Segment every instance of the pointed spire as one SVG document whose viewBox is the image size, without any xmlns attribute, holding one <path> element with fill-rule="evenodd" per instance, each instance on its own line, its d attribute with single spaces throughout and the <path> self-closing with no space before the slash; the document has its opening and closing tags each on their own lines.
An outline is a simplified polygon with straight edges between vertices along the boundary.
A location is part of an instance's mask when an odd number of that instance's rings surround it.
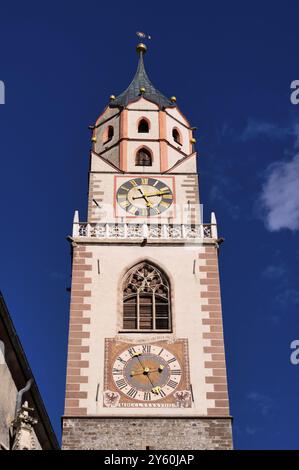
<svg viewBox="0 0 299 470">
<path fill-rule="evenodd" d="M 149 79 L 147 74 L 145 70 L 143 57 L 147 50 L 146 44 L 139 43 L 136 48 L 137 52 L 139 55 L 139 60 L 137 70 L 133 79 L 128 88 L 110 103 L 110 107 L 125 107 L 131 102 L 137 101 L 141 96 L 158 105 L 160 109 L 167 107 L 175 107 L 176 103 L 167 98 L 155 88 Z"/>
</svg>

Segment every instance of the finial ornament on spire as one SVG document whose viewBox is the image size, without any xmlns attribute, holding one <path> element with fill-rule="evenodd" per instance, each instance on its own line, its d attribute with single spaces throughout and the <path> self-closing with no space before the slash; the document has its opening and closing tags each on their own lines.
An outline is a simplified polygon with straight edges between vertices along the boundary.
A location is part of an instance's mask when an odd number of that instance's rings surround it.
<svg viewBox="0 0 299 470">
<path fill-rule="evenodd" d="M 176 103 L 167 98 L 153 86 L 146 72 L 144 64 L 144 55 L 147 50 L 147 46 L 141 41 L 136 47 L 137 52 L 139 57 L 137 69 L 134 77 L 129 86 L 119 95 L 110 99 L 109 108 L 125 108 L 128 104 L 139 100 L 141 96 L 146 99 L 158 105 L 160 109 L 171 107 L 175 107 Z M 149 39 L 151 37 L 142 32 L 136 32 L 137 36 L 140 37 Z"/>
</svg>

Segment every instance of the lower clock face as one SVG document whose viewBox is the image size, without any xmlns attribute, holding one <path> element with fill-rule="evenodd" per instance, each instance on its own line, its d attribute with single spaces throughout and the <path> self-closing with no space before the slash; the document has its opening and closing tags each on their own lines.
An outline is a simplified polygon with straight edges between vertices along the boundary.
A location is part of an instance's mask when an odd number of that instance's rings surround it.
<svg viewBox="0 0 299 470">
<path fill-rule="evenodd" d="M 123 351 L 117 358 L 114 363 L 112 372 L 115 385 L 120 391 L 131 399 L 142 401 L 155 401 L 164 398 L 174 392 L 180 382 L 182 373 L 180 364 L 176 357 L 170 352 L 160 346 L 147 344 L 145 345 L 137 345 Z"/>
<path fill-rule="evenodd" d="M 173 201 L 173 195 L 171 189 L 162 181 L 150 177 L 144 178 L 139 177 L 127 181 L 121 185 L 118 189 L 116 197 L 119 205 L 121 207 L 133 216 L 157 216 L 169 208 Z"/>
</svg>

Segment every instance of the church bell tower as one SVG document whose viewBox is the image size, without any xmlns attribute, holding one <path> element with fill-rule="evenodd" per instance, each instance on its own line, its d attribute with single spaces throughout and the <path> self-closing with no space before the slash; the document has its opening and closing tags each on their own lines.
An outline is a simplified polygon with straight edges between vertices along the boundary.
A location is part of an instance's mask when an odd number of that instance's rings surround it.
<svg viewBox="0 0 299 470">
<path fill-rule="evenodd" d="M 203 223 L 200 208 L 194 130 L 178 107 L 175 97 L 167 98 L 156 89 L 149 79 L 144 66 L 145 44 L 137 44 L 139 60 L 136 73 L 128 88 L 118 96 L 110 95 L 110 102 L 92 127 L 87 222 L 82 222 L 75 211 L 71 240 L 72 250 L 72 278 L 65 407 L 63 419 L 63 449 L 164 449 L 232 449 L 231 419 L 229 411 L 218 266 L 219 241 L 215 216 L 212 212 L 210 223 Z"/>
</svg>

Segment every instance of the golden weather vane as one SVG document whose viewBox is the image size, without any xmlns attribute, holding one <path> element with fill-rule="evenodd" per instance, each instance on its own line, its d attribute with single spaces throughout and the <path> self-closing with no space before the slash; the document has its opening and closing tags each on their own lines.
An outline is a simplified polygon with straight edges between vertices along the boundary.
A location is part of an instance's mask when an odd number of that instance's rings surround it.
<svg viewBox="0 0 299 470">
<path fill-rule="evenodd" d="M 152 37 L 149 35 L 143 32 L 139 31 L 136 32 L 137 37 L 144 39 L 149 39 L 149 41 Z"/>
</svg>

